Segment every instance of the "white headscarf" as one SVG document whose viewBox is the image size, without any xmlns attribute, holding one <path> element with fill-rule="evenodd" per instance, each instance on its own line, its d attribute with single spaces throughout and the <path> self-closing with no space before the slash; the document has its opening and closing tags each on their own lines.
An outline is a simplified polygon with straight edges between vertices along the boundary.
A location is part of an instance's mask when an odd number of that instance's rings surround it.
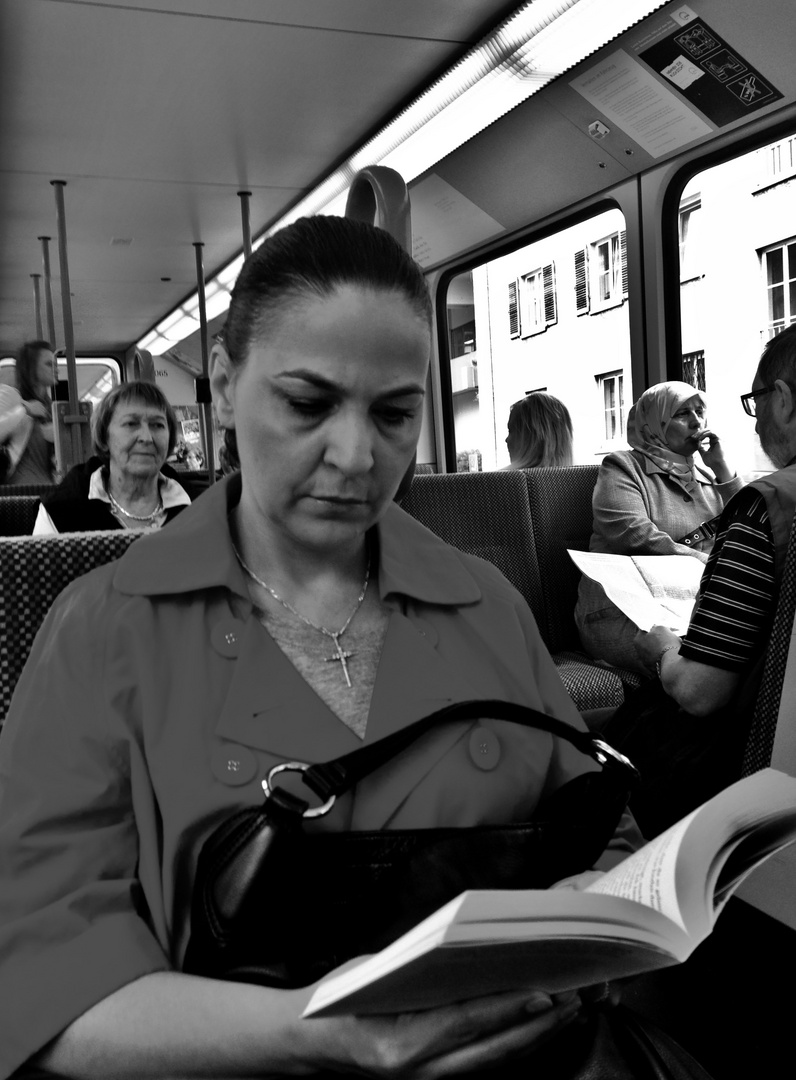
<svg viewBox="0 0 796 1080">
<path fill-rule="evenodd" d="M 686 488 L 697 483 L 714 483 L 709 474 L 694 463 L 693 455 L 684 456 L 670 449 L 666 441 L 666 434 L 669 424 L 677 411 L 689 400 L 697 398 L 705 408 L 706 402 L 703 393 L 687 383 L 675 381 L 658 383 L 645 391 L 630 410 L 627 421 L 627 439 L 631 447 L 647 457 L 660 469 L 679 479 Z"/>
</svg>

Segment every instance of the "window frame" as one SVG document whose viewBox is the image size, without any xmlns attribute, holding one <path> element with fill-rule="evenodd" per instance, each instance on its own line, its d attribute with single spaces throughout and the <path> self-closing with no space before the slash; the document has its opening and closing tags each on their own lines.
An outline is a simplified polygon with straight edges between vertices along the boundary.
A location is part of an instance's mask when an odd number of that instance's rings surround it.
<svg viewBox="0 0 796 1080">
<path fill-rule="evenodd" d="M 598 392 L 598 398 L 603 416 L 603 437 L 600 444 L 600 453 L 604 453 L 621 448 L 626 444 L 627 416 L 627 411 L 624 395 L 624 381 L 626 373 L 624 367 L 605 372 L 599 373 L 594 376 Z M 606 406 L 605 391 L 611 381 L 615 382 L 619 392 L 615 396 L 614 412 L 618 412 L 618 430 L 613 435 L 609 434 L 607 421 L 608 411 Z"/>
<path fill-rule="evenodd" d="M 519 336 L 524 339 L 543 333 L 558 321 L 558 309 L 556 289 L 555 263 L 551 262 L 541 266 L 530 272 L 522 275 L 518 280 L 519 324 Z"/>
<path fill-rule="evenodd" d="M 695 245 L 693 235 L 689 244 L 688 235 L 691 231 L 692 215 L 702 209 L 702 200 L 701 193 L 697 193 L 683 200 L 679 206 L 677 219 L 678 239 L 679 279 L 681 284 L 694 280 L 701 279 L 704 275 L 700 267 L 693 265 L 696 259 L 695 252 L 699 250 L 699 244 Z"/>
<path fill-rule="evenodd" d="M 764 310 L 764 327 L 760 336 L 765 340 L 770 340 L 782 330 L 796 322 L 796 235 L 789 238 L 767 246 L 758 250 L 760 260 L 761 280 L 765 291 Z M 772 286 L 769 280 L 768 265 L 768 257 L 776 252 L 780 252 L 782 256 L 782 277 L 773 285 L 782 289 L 783 315 L 782 319 L 774 319 L 772 307 Z M 789 255 L 789 248 L 794 248 L 792 261 Z M 790 302 L 793 293 L 794 303 Z M 793 261 L 792 274 L 790 265 Z"/>
<path fill-rule="evenodd" d="M 628 298 L 627 237 L 627 229 L 618 229 L 590 243 L 584 248 L 576 250 L 574 254 L 575 274 L 575 307 L 577 316 L 586 314 L 595 315 L 622 305 Z M 611 285 L 606 297 L 601 296 L 601 279 L 605 274 Z M 599 253 L 604 247 L 606 251 L 608 266 L 603 270 L 599 264 Z"/>
</svg>

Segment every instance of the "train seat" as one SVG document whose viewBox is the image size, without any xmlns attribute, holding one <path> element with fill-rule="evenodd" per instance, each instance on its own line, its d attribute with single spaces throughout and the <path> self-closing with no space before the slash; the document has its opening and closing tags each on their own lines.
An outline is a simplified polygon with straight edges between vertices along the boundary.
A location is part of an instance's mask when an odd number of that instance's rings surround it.
<svg viewBox="0 0 796 1080">
<path fill-rule="evenodd" d="M 22 496 L 35 496 L 39 497 L 54 491 L 56 485 L 50 484 L 41 484 L 23 485 L 5 484 L 0 486 L 0 498 Z"/>
<path fill-rule="evenodd" d="M 416 474 L 407 493 L 401 501 L 401 507 L 446 542 L 465 552 L 478 556 L 494 564 L 526 599 L 543 633 L 544 610 L 526 487 L 519 472 Z"/>
<path fill-rule="evenodd" d="M 31 648 L 35 636 L 55 598 L 71 581 L 98 566 L 120 557 L 132 541 L 143 533 L 124 530 L 103 532 L 78 533 L 41 537 L 28 536 L 0 538 L 0 696 L 0 725 L 4 719 L 15 687 Z"/>
<path fill-rule="evenodd" d="M 34 527 L 40 503 L 39 495 L 12 495 L 0 497 L 0 536 L 22 536 L 31 535 Z"/>
<path fill-rule="evenodd" d="M 580 574 L 566 549 L 588 550 L 593 524 L 592 497 L 599 469 L 598 465 L 521 470 L 526 480 L 545 612 L 546 641 L 559 669 L 561 677 L 580 709 L 618 706 L 623 701 L 625 688 L 640 686 L 641 679 L 632 672 L 598 665 L 584 654 L 574 620 Z"/>
<path fill-rule="evenodd" d="M 623 699 L 625 685 L 637 685 L 639 681 L 632 673 L 617 672 L 595 664 L 581 652 L 573 617 L 579 572 L 566 554 L 565 547 L 582 545 L 582 525 L 588 515 L 587 547 L 591 528 L 591 494 L 596 478 L 596 467 L 582 470 L 534 470 L 545 473 L 560 473 L 549 492 L 551 501 L 535 512 L 529 497 L 528 473 L 521 471 L 423 475 L 416 475 L 408 492 L 400 506 L 450 544 L 494 563 L 523 595 L 535 616 L 544 642 L 550 650 L 566 688 L 581 711 L 619 706 Z M 556 545 L 554 536 L 564 520 L 566 541 Z M 544 485 L 534 485 L 535 498 L 544 494 Z M 540 528 L 551 535 L 539 538 Z M 558 592 L 559 580 L 563 585 L 563 594 Z M 570 518 L 578 527 L 570 530 Z M 566 632 L 567 618 L 572 632 Z"/>
</svg>

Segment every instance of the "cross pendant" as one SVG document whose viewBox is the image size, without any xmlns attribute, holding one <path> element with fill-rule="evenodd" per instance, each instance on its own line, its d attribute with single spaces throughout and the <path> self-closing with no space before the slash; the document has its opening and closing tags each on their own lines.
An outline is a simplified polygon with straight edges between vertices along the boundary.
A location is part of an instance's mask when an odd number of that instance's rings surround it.
<svg viewBox="0 0 796 1080">
<path fill-rule="evenodd" d="M 349 674 L 347 660 L 355 655 L 355 654 L 342 648 L 338 639 L 338 635 L 334 635 L 330 634 L 338 654 L 333 656 L 324 658 L 324 662 L 340 662 L 342 667 L 345 678 L 348 688 L 352 688 L 352 683 Z"/>
</svg>

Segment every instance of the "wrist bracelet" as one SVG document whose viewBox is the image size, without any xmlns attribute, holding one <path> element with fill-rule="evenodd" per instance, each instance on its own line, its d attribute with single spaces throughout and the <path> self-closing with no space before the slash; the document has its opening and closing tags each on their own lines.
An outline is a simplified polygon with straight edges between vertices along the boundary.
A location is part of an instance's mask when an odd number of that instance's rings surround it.
<svg viewBox="0 0 796 1080">
<path fill-rule="evenodd" d="M 662 658 L 667 652 L 675 649 L 679 649 L 679 642 L 676 644 L 669 644 L 662 649 L 657 659 L 655 667 L 658 679 L 661 680 L 661 670 Z"/>
</svg>

